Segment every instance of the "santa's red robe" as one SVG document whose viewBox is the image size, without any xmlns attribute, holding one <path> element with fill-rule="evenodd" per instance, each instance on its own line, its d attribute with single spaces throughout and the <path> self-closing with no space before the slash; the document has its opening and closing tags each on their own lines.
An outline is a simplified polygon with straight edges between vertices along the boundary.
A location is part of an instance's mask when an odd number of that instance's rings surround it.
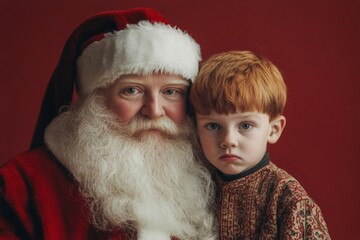
<svg viewBox="0 0 360 240">
<path fill-rule="evenodd" d="M 128 239 L 123 231 L 119 230 L 111 232 L 103 232 L 96 229 L 90 224 L 89 217 L 89 210 L 86 205 L 84 199 L 80 194 L 78 185 L 68 170 L 52 156 L 50 152 L 43 148 L 26 152 L 11 160 L 0 168 L 0 239 L 12 240 L 13 239 L 49 239 L 53 240 L 92 239 Z"/>
</svg>

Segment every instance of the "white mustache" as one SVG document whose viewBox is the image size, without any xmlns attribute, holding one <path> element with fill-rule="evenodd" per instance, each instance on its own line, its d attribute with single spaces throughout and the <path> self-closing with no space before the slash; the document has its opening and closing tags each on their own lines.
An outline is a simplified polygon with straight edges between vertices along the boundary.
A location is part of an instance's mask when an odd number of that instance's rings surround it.
<svg viewBox="0 0 360 240">
<path fill-rule="evenodd" d="M 155 120 L 145 118 L 140 116 L 137 116 L 133 118 L 133 119 L 126 123 L 122 125 L 124 133 L 129 135 L 130 136 L 136 136 L 140 134 L 141 132 L 150 130 L 154 130 L 158 131 L 164 135 L 174 137 L 179 135 L 183 131 L 181 131 L 179 126 L 169 118 L 165 116 Z"/>
</svg>

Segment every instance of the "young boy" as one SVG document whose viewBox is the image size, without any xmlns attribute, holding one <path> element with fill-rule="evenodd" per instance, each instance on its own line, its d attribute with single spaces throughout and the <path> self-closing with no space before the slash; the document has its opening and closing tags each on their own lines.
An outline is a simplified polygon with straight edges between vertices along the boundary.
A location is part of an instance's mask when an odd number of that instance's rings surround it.
<svg viewBox="0 0 360 240">
<path fill-rule="evenodd" d="M 217 170 L 216 177 L 218 188 L 218 207 L 217 212 L 219 216 L 220 234 L 222 240 L 237 239 L 330 239 L 325 221 L 319 208 L 302 187 L 297 180 L 271 162 L 267 150 L 267 143 L 275 143 L 279 138 L 285 126 L 286 120 L 282 114 L 286 101 L 286 87 L 280 72 L 271 62 L 248 51 L 233 51 L 216 55 L 210 58 L 202 64 L 199 75 L 192 87 L 190 98 L 196 117 L 197 131 L 204 154 L 207 159 Z"/>
</svg>

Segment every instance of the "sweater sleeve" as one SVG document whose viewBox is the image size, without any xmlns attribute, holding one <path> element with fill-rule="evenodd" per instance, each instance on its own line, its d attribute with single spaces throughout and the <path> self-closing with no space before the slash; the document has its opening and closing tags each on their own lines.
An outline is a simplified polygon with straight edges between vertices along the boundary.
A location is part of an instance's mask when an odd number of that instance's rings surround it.
<svg viewBox="0 0 360 240">
<path fill-rule="evenodd" d="M 320 209 L 313 200 L 308 198 L 303 200 L 294 202 L 294 203 L 288 205 L 282 219 L 280 230 L 280 239 L 324 239 L 329 240 L 330 238 L 326 224 Z"/>
</svg>

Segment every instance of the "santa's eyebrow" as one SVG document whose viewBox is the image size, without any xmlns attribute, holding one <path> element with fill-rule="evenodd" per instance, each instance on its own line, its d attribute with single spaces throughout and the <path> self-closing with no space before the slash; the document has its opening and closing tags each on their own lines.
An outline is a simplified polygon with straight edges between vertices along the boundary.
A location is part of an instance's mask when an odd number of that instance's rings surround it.
<svg viewBox="0 0 360 240">
<path fill-rule="evenodd" d="M 163 85 L 173 85 L 171 84 L 178 85 L 182 85 L 189 86 L 190 84 L 187 80 L 181 79 L 170 79 L 172 80 L 167 80 L 165 84 Z M 144 80 L 127 78 L 128 79 L 119 79 L 119 84 L 125 84 L 130 83 L 141 84 L 145 83 L 142 81 Z"/>
</svg>

